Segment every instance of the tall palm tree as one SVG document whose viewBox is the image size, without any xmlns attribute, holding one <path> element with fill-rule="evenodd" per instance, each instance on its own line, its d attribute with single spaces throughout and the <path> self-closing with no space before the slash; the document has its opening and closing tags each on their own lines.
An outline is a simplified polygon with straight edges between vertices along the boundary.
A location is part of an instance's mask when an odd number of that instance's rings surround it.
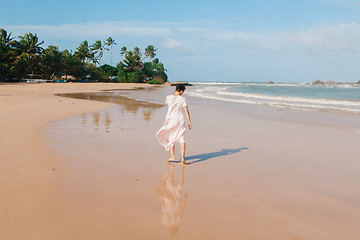
<svg viewBox="0 0 360 240">
<path fill-rule="evenodd" d="M 110 50 L 105 46 L 108 44 L 104 43 L 106 42 L 102 43 L 101 40 L 97 40 L 92 46 L 91 44 L 91 49 L 89 50 L 93 51 L 94 54 L 98 54 L 96 58 L 98 61 L 99 59 L 100 67 L 101 65 L 101 59 L 103 56 L 103 52 L 106 50 Z"/>
<path fill-rule="evenodd" d="M 126 53 L 128 52 L 126 47 L 124 46 L 123 46 L 120 51 L 121 56 L 128 54 Z"/>
<path fill-rule="evenodd" d="M 37 36 L 37 34 L 27 33 L 23 35 L 25 36 L 19 36 L 19 41 L 15 41 L 15 43 L 14 44 L 18 52 L 30 54 L 28 55 L 33 56 L 40 54 L 43 49 L 40 45 L 41 45 L 45 42 L 43 41 L 39 42 L 39 40 Z"/>
<path fill-rule="evenodd" d="M 152 59 L 156 56 L 155 51 L 156 53 L 157 49 L 155 49 L 153 45 L 148 45 L 145 50 L 145 56 L 150 58 L 151 59 Z"/>
<path fill-rule="evenodd" d="M 27 33 L 23 35 L 25 36 L 19 36 L 19 41 L 14 41 L 15 50 L 17 53 L 17 60 L 19 61 L 15 61 L 16 64 L 20 64 L 20 66 L 18 66 L 18 69 L 23 69 L 18 73 L 23 73 L 22 70 L 26 70 L 29 74 L 30 71 L 32 77 L 34 75 L 34 71 L 40 68 L 38 56 L 43 50 L 43 48 L 39 45 L 43 45 L 44 41 L 39 42 L 39 40 L 37 36 L 37 34 Z M 25 66 L 26 64 L 26 68 L 22 68 Z"/>
<path fill-rule="evenodd" d="M 113 45 L 117 45 L 117 43 L 115 42 L 116 41 L 111 38 L 111 37 L 108 37 L 107 41 L 106 39 L 106 45 L 109 46 L 110 46 L 111 50 L 111 67 L 112 65 L 112 59 Z"/>
<path fill-rule="evenodd" d="M 142 60 L 144 59 L 141 59 L 142 54 L 140 48 L 136 47 L 135 47 L 133 51 L 134 55 L 134 58 L 137 62 L 138 61 L 139 66 L 142 67 Z"/>
<path fill-rule="evenodd" d="M 96 62 L 94 55 L 95 54 L 91 51 L 88 43 L 87 40 L 84 40 L 77 48 L 75 54 L 75 56 L 79 57 L 82 62 L 85 63 L 85 61 L 91 61 Z"/>
</svg>

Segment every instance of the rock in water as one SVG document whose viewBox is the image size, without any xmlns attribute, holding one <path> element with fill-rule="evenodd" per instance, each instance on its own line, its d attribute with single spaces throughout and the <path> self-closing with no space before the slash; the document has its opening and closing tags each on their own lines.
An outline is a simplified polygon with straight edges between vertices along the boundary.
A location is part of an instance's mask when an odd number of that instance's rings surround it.
<svg viewBox="0 0 360 240">
<path fill-rule="evenodd" d="M 316 80 L 311 84 L 324 84 L 324 82 L 320 80 Z"/>
<path fill-rule="evenodd" d="M 331 80 L 329 80 L 325 83 L 328 84 L 336 84 L 336 82 Z"/>
</svg>

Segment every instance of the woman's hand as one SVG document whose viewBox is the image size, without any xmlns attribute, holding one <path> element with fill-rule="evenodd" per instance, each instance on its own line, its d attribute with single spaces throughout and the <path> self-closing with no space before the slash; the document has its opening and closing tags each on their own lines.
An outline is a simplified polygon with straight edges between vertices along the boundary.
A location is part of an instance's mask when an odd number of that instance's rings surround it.
<svg viewBox="0 0 360 240">
<path fill-rule="evenodd" d="M 189 130 L 193 127 L 192 126 L 190 118 L 190 114 L 187 106 L 184 107 L 185 111 L 185 112 L 187 119 Z"/>
</svg>

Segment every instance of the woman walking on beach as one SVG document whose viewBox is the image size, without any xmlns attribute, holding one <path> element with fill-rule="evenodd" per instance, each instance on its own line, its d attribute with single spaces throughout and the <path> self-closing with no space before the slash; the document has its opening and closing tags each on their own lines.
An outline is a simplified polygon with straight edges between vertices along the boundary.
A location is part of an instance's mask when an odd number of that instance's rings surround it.
<svg viewBox="0 0 360 240">
<path fill-rule="evenodd" d="M 168 106 L 165 122 L 161 129 L 157 132 L 156 137 L 161 145 L 163 145 L 168 152 L 170 149 L 170 157 L 168 161 L 175 161 L 175 142 L 180 142 L 181 156 L 181 163 L 186 165 L 185 158 L 185 150 L 186 146 L 185 139 L 185 132 L 186 128 L 184 116 L 182 110 L 183 107 L 185 112 L 188 122 L 189 131 L 192 127 L 190 117 L 190 116 L 185 98 L 182 95 L 186 88 L 184 84 L 176 84 L 175 94 L 166 96 L 166 103 Z"/>
</svg>

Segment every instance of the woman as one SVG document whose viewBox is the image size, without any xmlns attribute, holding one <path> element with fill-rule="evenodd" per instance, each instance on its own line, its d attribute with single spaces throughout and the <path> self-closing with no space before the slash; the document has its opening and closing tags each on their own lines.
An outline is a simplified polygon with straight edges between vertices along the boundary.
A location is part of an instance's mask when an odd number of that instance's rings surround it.
<svg viewBox="0 0 360 240">
<path fill-rule="evenodd" d="M 170 150 L 171 155 L 168 161 L 175 161 L 175 142 L 180 142 L 181 156 L 181 163 L 186 165 L 185 158 L 185 150 L 186 146 L 185 139 L 185 132 L 186 128 L 184 114 L 183 116 L 182 108 L 184 108 L 188 123 L 189 131 L 192 127 L 190 117 L 190 116 L 185 98 L 182 95 L 186 88 L 184 84 L 176 84 L 175 94 L 166 96 L 166 103 L 168 106 L 165 122 L 161 129 L 157 132 L 156 137 L 161 145 L 163 145 L 168 152 Z"/>
</svg>

